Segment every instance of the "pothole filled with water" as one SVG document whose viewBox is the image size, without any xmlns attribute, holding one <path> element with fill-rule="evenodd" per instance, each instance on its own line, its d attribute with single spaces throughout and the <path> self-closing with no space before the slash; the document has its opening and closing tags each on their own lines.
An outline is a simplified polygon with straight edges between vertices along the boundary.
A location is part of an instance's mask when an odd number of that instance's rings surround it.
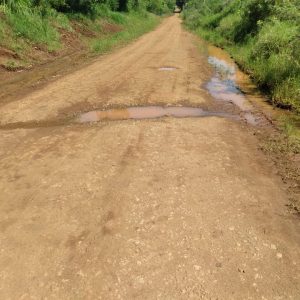
<svg viewBox="0 0 300 300">
<path fill-rule="evenodd" d="M 236 82 L 236 69 L 235 65 L 228 64 L 225 60 L 219 59 L 213 56 L 208 56 L 208 62 L 215 68 L 215 73 L 211 80 L 206 84 L 206 88 L 213 97 L 215 99 L 219 101 L 223 101 L 232 103 L 238 107 L 241 111 L 242 115 L 247 122 L 252 125 L 258 125 L 259 121 L 252 112 L 254 108 L 253 107 L 246 97 L 240 90 Z"/>
<path fill-rule="evenodd" d="M 226 113 L 216 112 L 211 112 L 205 111 L 201 108 L 187 107 L 178 107 L 172 106 L 168 107 L 156 106 L 146 106 L 144 107 L 133 107 L 121 109 L 112 109 L 100 111 L 92 111 L 81 114 L 78 118 L 77 121 L 81 123 L 97 122 L 107 120 L 112 120 L 143 119 L 152 119 L 164 117 L 186 118 L 187 117 L 205 117 L 214 116 L 228 118 L 235 118 L 231 115 Z"/>
<path fill-rule="evenodd" d="M 47 120 L 20 122 L 0 124 L 0 130 L 25 129 L 45 128 L 71 125 L 75 123 L 90 123 L 104 121 L 108 121 L 127 120 L 134 119 L 138 120 L 147 119 L 153 119 L 165 117 L 184 118 L 209 117 L 217 117 L 226 118 L 234 120 L 239 120 L 238 116 L 226 113 L 206 111 L 200 108 L 177 106 L 169 106 L 165 107 L 161 106 L 146 106 L 142 107 L 133 107 L 118 109 L 96 110 L 83 113 L 76 117 L 69 117 L 65 119 L 57 119 Z"/>
</svg>

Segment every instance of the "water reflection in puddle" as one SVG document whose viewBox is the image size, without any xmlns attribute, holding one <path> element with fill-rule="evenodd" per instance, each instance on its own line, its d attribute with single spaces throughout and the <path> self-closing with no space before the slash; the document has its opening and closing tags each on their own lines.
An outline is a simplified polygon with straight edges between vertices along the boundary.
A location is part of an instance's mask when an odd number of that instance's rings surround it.
<svg viewBox="0 0 300 300">
<path fill-rule="evenodd" d="M 216 99 L 234 103 L 235 105 L 239 107 L 242 111 L 252 109 L 252 106 L 247 102 L 245 97 L 236 86 L 233 80 L 229 79 L 220 79 L 219 77 L 215 76 L 211 79 L 211 81 L 206 86 L 212 96 Z"/>
<path fill-rule="evenodd" d="M 160 67 L 159 70 L 162 71 L 173 71 L 177 69 L 174 67 Z"/>
<path fill-rule="evenodd" d="M 104 111 L 91 111 L 83 114 L 79 116 L 78 120 L 80 123 L 95 122 L 103 120 L 114 120 L 137 119 L 151 119 L 170 116 L 171 117 L 179 118 L 190 117 L 201 117 L 214 116 L 221 117 L 232 118 L 232 115 L 224 113 L 214 112 L 209 112 L 205 111 L 200 108 L 186 107 L 172 107 L 150 106 L 144 107 L 133 107 L 121 109 L 111 109 Z"/>
<path fill-rule="evenodd" d="M 208 56 L 208 62 L 215 68 L 215 74 L 207 84 L 206 87 L 210 94 L 217 100 L 229 102 L 234 104 L 240 109 L 245 120 L 249 123 L 253 125 L 257 125 L 258 121 L 252 112 L 253 108 L 251 104 L 240 90 L 236 82 L 236 66 L 233 64 L 231 64 L 224 60 L 213 56 Z"/>
<path fill-rule="evenodd" d="M 208 62 L 213 66 L 214 66 L 217 71 L 219 75 L 222 75 L 226 77 L 226 78 L 233 79 L 235 78 L 235 67 L 234 65 L 230 65 L 225 61 L 217 58 L 213 56 L 209 56 L 208 58 Z"/>
</svg>

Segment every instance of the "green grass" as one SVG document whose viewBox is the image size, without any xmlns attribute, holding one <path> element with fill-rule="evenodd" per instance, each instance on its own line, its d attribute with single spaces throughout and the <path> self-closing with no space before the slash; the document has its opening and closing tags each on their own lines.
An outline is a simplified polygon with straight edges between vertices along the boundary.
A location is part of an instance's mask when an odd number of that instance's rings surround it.
<svg viewBox="0 0 300 300">
<path fill-rule="evenodd" d="M 159 22 L 159 18 L 151 14 L 139 13 L 134 13 L 124 14 L 118 13 L 114 13 L 114 21 L 118 20 L 118 24 L 122 24 L 122 30 L 119 32 L 95 39 L 91 44 L 92 51 L 99 53 L 104 53 L 110 50 L 117 45 L 121 45 L 130 41 L 153 29 Z"/>
<path fill-rule="evenodd" d="M 28 7 L 24 5 L 22 7 L 21 5 L 14 10 L 12 10 L 7 8 L 5 14 L 7 23 L 11 28 L 16 38 L 19 37 L 26 39 L 31 42 L 36 44 L 45 45 L 49 51 L 57 50 L 60 46 L 60 37 L 58 32 L 56 28 L 52 25 L 50 15 L 49 17 L 43 16 L 41 11 L 38 9 L 33 9 Z"/>
<path fill-rule="evenodd" d="M 4 68 L 10 71 L 16 71 L 24 69 L 26 66 L 26 65 L 21 63 L 21 62 L 11 59 L 10 59 L 6 61 L 3 65 Z"/>
<path fill-rule="evenodd" d="M 286 116 L 282 116 L 279 120 L 280 128 L 281 128 L 285 138 L 285 142 L 280 144 L 282 148 L 281 150 L 287 154 L 290 153 L 295 154 L 299 154 L 300 152 L 300 116 L 294 115 L 284 115 Z"/>
</svg>

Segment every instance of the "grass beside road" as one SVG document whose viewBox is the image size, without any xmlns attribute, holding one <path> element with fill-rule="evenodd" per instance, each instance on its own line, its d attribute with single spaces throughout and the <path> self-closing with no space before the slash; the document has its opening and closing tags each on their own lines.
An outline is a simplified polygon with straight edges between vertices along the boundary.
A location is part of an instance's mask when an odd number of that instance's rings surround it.
<svg viewBox="0 0 300 300">
<path fill-rule="evenodd" d="M 110 50 L 114 47 L 128 42 L 134 39 L 151 30 L 159 23 L 159 19 L 157 16 L 147 13 L 133 13 L 122 15 L 118 13 L 114 13 L 115 15 L 114 21 L 123 29 L 118 32 L 107 35 L 101 38 L 97 38 L 91 42 L 92 50 L 98 53 L 102 53 L 106 52 Z"/>
<path fill-rule="evenodd" d="M 71 13 L 67 14 L 59 12 L 50 7 L 36 7 L 28 6 L 23 1 L 11 8 L 4 4 L 0 5 L 0 65 L 9 71 L 15 71 L 26 68 L 30 68 L 33 65 L 76 51 L 81 51 L 100 54 L 108 51 L 117 46 L 122 45 L 153 29 L 160 22 L 161 18 L 144 10 L 123 12 L 113 11 L 104 5 L 99 5 L 95 8 L 93 16 L 80 13 Z"/>
</svg>

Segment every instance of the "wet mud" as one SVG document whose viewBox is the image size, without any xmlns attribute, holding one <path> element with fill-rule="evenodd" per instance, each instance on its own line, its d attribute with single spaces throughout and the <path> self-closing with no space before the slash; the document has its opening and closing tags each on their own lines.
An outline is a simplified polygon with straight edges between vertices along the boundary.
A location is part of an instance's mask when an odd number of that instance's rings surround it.
<svg viewBox="0 0 300 300">
<path fill-rule="evenodd" d="M 91 123 L 105 121 L 137 120 L 148 119 L 154 119 L 166 117 L 182 118 L 213 117 L 228 118 L 234 120 L 238 120 L 239 118 L 232 114 L 221 112 L 206 111 L 201 108 L 192 107 L 174 106 L 167 107 L 159 106 L 145 106 L 141 107 L 133 107 L 116 109 L 100 110 L 95 110 L 83 113 L 77 116 L 63 119 L 58 119 L 39 121 L 17 122 L 0 125 L 0 130 L 24 129 L 45 128 L 63 126 L 74 124 L 78 124 Z"/>
<path fill-rule="evenodd" d="M 36 121 L 36 120 L 25 122 L 17 122 L 4 124 L 0 125 L 0 130 L 5 130 L 24 129 L 28 129 L 47 128 L 65 126 L 74 123 L 72 119 L 66 118 L 68 119 L 58 119 L 48 120 Z"/>
<path fill-rule="evenodd" d="M 226 102 L 231 103 L 238 107 L 241 112 L 242 117 L 246 120 L 246 122 L 252 125 L 258 125 L 261 120 L 254 113 L 255 109 L 249 101 L 246 96 L 241 90 L 237 82 L 237 74 L 238 68 L 233 62 L 229 60 L 225 60 L 224 57 L 220 58 L 211 55 L 215 54 L 214 53 L 208 56 L 208 62 L 214 69 L 214 73 L 210 80 L 206 83 L 205 87 L 209 92 L 212 97 L 217 101 L 222 101 Z"/>
<path fill-rule="evenodd" d="M 201 108 L 189 107 L 180 107 L 172 106 L 168 107 L 156 106 L 146 106 L 144 107 L 133 107 L 121 109 L 112 109 L 104 111 L 91 111 L 83 114 L 78 117 L 77 121 L 81 123 L 96 122 L 104 120 L 118 120 L 135 119 L 139 120 L 144 119 L 150 119 L 166 117 L 184 118 L 191 117 L 212 117 L 212 116 L 228 118 L 234 118 L 234 116 L 226 113 L 205 111 Z"/>
</svg>

